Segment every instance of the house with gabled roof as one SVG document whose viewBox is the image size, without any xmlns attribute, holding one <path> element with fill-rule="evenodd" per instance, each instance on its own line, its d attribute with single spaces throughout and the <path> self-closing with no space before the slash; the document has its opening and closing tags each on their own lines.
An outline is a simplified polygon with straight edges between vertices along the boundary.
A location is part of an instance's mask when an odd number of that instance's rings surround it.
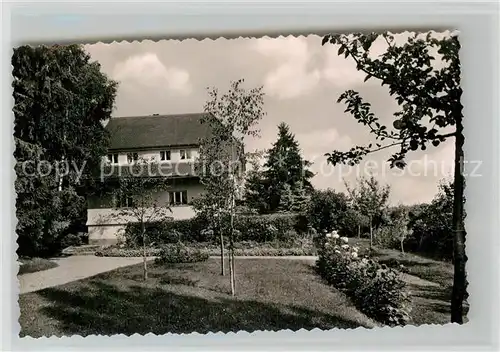
<svg viewBox="0 0 500 352">
<path fill-rule="evenodd" d="M 210 125 L 202 122 L 204 113 L 193 113 L 195 114 L 159 115 L 111 118 L 106 127 L 110 135 L 110 141 L 107 153 L 103 158 L 102 176 L 110 178 L 123 176 L 129 170 L 129 166 L 139 159 L 150 160 L 157 163 L 161 166 L 161 172 L 157 177 L 167 177 L 169 181 L 169 188 L 159 195 L 159 202 L 169 204 L 171 211 L 171 216 L 174 220 L 191 218 L 196 215 L 191 203 L 202 194 L 204 189 L 194 167 L 194 162 L 199 155 L 200 140 L 210 135 Z M 112 244 L 117 242 L 120 235 L 124 230 L 129 220 L 117 216 L 117 209 L 128 206 L 129 198 L 118 199 L 114 194 L 92 194 L 88 199 L 87 224 L 90 244 Z"/>
</svg>

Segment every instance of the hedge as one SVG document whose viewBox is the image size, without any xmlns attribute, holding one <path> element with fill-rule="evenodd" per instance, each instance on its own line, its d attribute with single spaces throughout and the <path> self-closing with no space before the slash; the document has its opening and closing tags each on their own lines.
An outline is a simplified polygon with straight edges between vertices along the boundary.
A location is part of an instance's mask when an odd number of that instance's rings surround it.
<svg viewBox="0 0 500 352">
<path fill-rule="evenodd" d="M 237 215 L 234 220 L 234 224 L 237 235 L 236 241 L 254 241 L 258 242 L 285 241 L 291 240 L 299 235 L 304 234 L 307 230 L 307 222 L 303 216 L 299 214 L 276 213 L 267 215 Z M 213 235 L 209 232 L 207 227 L 208 221 L 198 216 L 191 219 L 168 221 L 147 224 L 146 228 L 148 243 L 153 243 L 157 245 L 172 243 L 176 243 L 180 241 L 187 243 L 192 242 L 207 242 L 216 240 Z M 141 244 L 140 231 L 140 225 L 136 223 L 128 225 L 125 232 L 125 236 L 128 243 L 132 245 Z M 229 227 L 229 218 L 223 220 L 223 227 Z"/>
</svg>

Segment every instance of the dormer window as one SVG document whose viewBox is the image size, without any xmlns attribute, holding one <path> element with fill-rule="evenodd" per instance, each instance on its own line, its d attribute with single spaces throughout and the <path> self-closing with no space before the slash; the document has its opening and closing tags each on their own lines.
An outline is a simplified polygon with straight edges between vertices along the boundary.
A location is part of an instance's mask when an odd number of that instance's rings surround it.
<svg viewBox="0 0 500 352">
<path fill-rule="evenodd" d="M 118 155 L 120 154 L 115 153 L 113 154 L 108 154 L 107 157 L 107 161 L 112 164 L 118 164 Z"/>
<path fill-rule="evenodd" d="M 163 161 L 170 161 L 171 159 L 171 152 L 168 150 L 164 151 L 160 151 L 160 160 Z"/>
<path fill-rule="evenodd" d="M 128 153 L 127 156 L 128 163 L 130 163 L 137 162 L 138 160 L 138 153 Z"/>
<path fill-rule="evenodd" d="M 183 160 L 187 160 L 191 159 L 191 151 L 186 149 L 187 150 L 180 150 L 180 159 Z"/>
</svg>

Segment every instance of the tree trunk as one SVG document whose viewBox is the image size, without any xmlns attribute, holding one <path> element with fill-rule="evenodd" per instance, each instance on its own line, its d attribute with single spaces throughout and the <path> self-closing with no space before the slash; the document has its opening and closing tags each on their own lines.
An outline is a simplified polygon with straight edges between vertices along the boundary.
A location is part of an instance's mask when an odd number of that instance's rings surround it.
<svg viewBox="0 0 500 352">
<path fill-rule="evenodd" d="M 404 238 L 401 238 L 400 241 L 401 249 L 401 253 L 404 254 Z"/>
<path fill-rule="evenodd" d="M 373 242 L 373 231 L 372 222 L 372 218 L 370 215 L 369 219 L 370 235 L 370 251 L 372 250 Z"/>
<path fill-rule="evenodd" d="M 229 251 L 230 263 L 230 275 L 231 291 L 231 295 L 234 296 L 235 294 L 235 278 L 234 267 L 235 269 L 234 260 L 234 195 L 235 194 L 231 195 L 231 204 L 230 225 L 230 246 Z"/>
<path fill-rule="evenodd" d="M 424 238 L 424 234 L 423 233 L 420 237 L 419 241 L 418 250 L 419 251 L 421 250 L 423 243 Z"/>
<path fill-rule="evenodd" d="M 231 295 L 234 296 L 235 294 L 234 271 L 233 273 L 233 269 L 234 267 L 233 260 L 234 262 L 232 243 L 231 245 L 231 241 L 230 240 L 229 251 L 229 256 L 228 254 L 229 260 L 229 267 L 230 281 Z"/>
<path fill-rule="evenodd" d="M 454 268 L 454 277 L 451 304 L 451 322 L 463 324 L 463 302 L 465 297 L 467 284 L 466 279 L 465 265 L 467 260 L 465 249 L 465 233 L 463 221 L 464 209 L 463 199 L 465 183 L 463 175 L 463 147 L 464 141 L 462 119 L 461 114 L 456 120 L 457 126 L 455 144 L 455 159 L 454 182 L 453 228 L 454 234 L 453 238 L 454 250 L 453 254 Z"/>
<path fill-rule="evenodd" d="M 234 245 L 233 248 L 231 252 L 232 260 L 232 267 L 233 283 L 234 291 L 236 290 L 236 286 L 235 273 L 235 260 L 234 249 Z"/>
<path fill-rule="evenodd" d="M 358 223 L 358 238 L 362 237 L 361 236 L 361 227 Z"/>
<path fill-rule="evenodd" d="M 218 227 L 220 235 L 220 252 L 221 258 L 220 256 L 221 268 L 221 275 L 224 276 L 225 274 L 224 255 L 224 239 L 220 224 L 220 220 L 219 222 L 219 226 Z"/>
<path fill-rule="evenodd" d="M 141 223 L 141 229 L 143 245 L 143 279 L 145 282 L 148 278 L 147 259 L 146 240 L 146 235 L 144 223 Z"/>
</svg>

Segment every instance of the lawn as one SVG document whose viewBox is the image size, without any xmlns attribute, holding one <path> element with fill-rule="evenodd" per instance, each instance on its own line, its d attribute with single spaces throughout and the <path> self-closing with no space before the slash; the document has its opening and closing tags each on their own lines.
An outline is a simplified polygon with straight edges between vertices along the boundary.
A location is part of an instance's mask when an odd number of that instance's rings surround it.
<svg viewBox="0 0 500 352">
<path fill-rule="evenodd" d="M 399 250 L 380 248 L 375 248 L 372 252 L 372 258 L 377 259 L 378 261 L 396 269 L 400 269 L 400 265 L 404 265 L 407 273 L 407 280 L 412 296 L 412 324 L 416 325 L 427 324 L 445 324 L 450 322 L 451 310 L 450 304 L 453 281 L 453 265 L 447 262 L 435 260 L 410 253 L 402 254 Z M 369 246 L 369 240 L 365 239 L 350 239 L 350 244 L 357 245 L 363 250 L 367 250 Z M 465 308 L 465 314 L 467 313 L 468 307 L 466 303 Z"/>
<path fill-rule="evenodd" d="M 323 329 L 340 328 L 375 327 L 375 323 L 356 309 L 344 295 L 323 283 L 315 273 L 310 263 L 298 260 L 276 259 L 241 259 L 236 262 L 236 283 L 237 297 L 229 295 L 229 276 L 221 277 L 218 259 L 210 259 L 206 262 L 191 264 L 150 265 L 150 279 L 143 283 L 141 265 L 135 265 L 60 286 L 22 295 L 19 299 L 20 309 L 21 336 L 32 336 L 110 334 L 180 333 L 220 331 L 291 330 L 319 328 Z"/>
<path fill-rule="evenodd" d="M 41 258 L 27 258 L 29 259 L 20 258 L 18 261 L 20 262 L 18 275 L 20 275 L 46 270 L 57 267 L 58 264 L 54 262 L 47 259 Z"/>
</svg>

